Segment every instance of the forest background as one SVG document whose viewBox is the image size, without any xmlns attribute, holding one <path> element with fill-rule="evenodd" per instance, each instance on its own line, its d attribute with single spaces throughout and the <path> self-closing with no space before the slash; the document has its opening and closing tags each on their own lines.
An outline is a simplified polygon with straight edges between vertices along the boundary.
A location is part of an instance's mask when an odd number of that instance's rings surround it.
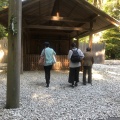
<svg viewBox="0 0 120 120">
<path fill-rule="evenodd" d="M 96 33 L 97 37 L 98 35 L 100 39 L 98 42 L 104 42 L 105 44 L 105 59 L 120 59 L 120 25 L 119 27 L 115 27 L 98 33 Z M 119 21 L 120 21 L 120 0 L 85 0 L 87 1 L 99 9 L 100 9 Z M 6 28 L 0 24 L 0 39 L 1 39 L 8 36 L 8 33 Z M 10 0 L 0 0 L 0 11 L 4 9 L 9 6 L 9 2 L 8 1 Z M 87 37 L 81 38 L 79 38 L 79 41 L 85 42 L 89 42 L 89 40 L 88 35 Z"/>
</svg>

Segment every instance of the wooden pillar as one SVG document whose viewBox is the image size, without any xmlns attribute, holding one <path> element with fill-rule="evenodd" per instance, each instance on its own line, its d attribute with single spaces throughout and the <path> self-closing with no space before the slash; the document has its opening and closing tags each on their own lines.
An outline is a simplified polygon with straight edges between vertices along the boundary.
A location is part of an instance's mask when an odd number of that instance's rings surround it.
<svg viewBox="0 0 120 120">
<path fill-rule="evenodd" d="M 92 44 L 93 34 L 90 34 L 89 37 L 89 46 L 92 50 Z"/>
<path fill-rule="evenodd" d="M 20 87 L 20 71 L 21 55 L 21 29 L 22 9 L 22 1 L 20 0 L 9 0 L 9 16 L 8 23 L 9 27 L 8 36 L 8 59 L 7 76 L 7 86 L 6 103 L 6 107 L 7 109 L 14 108 L 18 108 L 19 106 Z"/>
<path fill-rule="evenodd" d="M 93 36 L 92 32 L 93 26 L 93 22 L 90 22 L 90 32 L 91 32 L 89 36 L 89 46 L 92 50 L 92 42 Z"/>
<path fill-rule="evenodd" d="M 78 49 L 79 47 L 79 37 L 77 35 L 77 43 L 76 44 Z"/>
<path fill-rule="evenodd" d="M 22 31 L 21 42 L 21 74 L 23 74 L 23 33 Z"/>
</svg>

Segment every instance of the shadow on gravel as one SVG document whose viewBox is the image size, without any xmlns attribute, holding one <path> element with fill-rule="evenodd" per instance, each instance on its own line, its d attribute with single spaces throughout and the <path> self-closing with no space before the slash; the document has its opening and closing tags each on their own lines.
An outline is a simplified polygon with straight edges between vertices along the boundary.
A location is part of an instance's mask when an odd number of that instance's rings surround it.
<svg viewBox="0 0 120 120">
<path fill-rule="evenodd" d="M 119 118 L 113 117 L 111 117 L 106 120 L 120 120 L 120 116 Z"/>
<path fill-rule="evenodd" d="M 46 83 L 44 82 L 34 82 L 30 84 L 37 87 L 42 86 L 40 87 L 45 87 L 46 85 Z"/>
<path fill-rule="evenodd" d="M 0 101 L 0 109 L 4 109 L 5 107 L 5 101 Z"/>
<path fill-rule="evenodd" d="M 110 117 L 107 119 L 95 119 L 98 120 L 120 120 L 120 117 Z M 92 120 L 91 118 L 90 120 Z"/>
</svg>

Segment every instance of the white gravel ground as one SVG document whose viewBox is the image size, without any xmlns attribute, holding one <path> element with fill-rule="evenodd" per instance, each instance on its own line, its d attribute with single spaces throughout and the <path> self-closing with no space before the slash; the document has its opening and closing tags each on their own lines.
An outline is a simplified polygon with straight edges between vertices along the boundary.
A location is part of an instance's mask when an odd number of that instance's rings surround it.
<svg viewBox="0 0 120 120">
<path fill-rule="evenodd" d="M 94 64 L 93 69 L 93 80 L 92 85 L 90 84 L 85 85 L 87 86 L 82 85 L 82 74 L 80 71 L 80 81 L 77 87 L 73 88 L 71 88 L 70 84 L 66 81 L 68 81 L 68 71 L 52 71 L 51 74 L 51 83 L 49 88 L 46 88 L 45 85 L 44 72 L 42 71 L 33 71 L 25 72 L 21 75 L 20 100 L 20 108 L 14 109 L 5 109 L 4 107 L 6 103 L 6 77 L 7 79 L 6 73 L 1 73 L 0 76 L 0 120 L 102 120 L 107 120 L 109 116 L 110 117 L 120 117 L 120 64 L 108 65 L 110 64 Z"/>
</svg>

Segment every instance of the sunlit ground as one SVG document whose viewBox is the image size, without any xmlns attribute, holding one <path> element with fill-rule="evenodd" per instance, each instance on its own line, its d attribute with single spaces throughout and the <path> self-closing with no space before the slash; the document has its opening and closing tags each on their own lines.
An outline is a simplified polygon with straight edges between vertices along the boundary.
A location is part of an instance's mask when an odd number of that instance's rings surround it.
<svg viewBox="0 0 120 120">
<path fill-rule="evenodd" d="M 100 80 L 104 78 L 103 75 L 94 70 L 92 72 L 92 78 L 97 80 Z M 98 79 L 96 79 L 96 78 L 97 78 Z"/>
<path fill-rule="evenodd" d="M 32 120 L 36 119 L 35 120 L 46 117 L 45 120 L 51 119 L 51 120 L 55 119 L 64 120 L 70 120 L 76 118 L 82 118 L 79 120 L 81 120 L 88 117 L 93 119 L 98 117 L 102 119 L 102 118 L 106 118 L 109 116 L 115 116 L 119 117 L 120 115 L 119 110 L 120 112 L 120 83 L 119 76 L 120 74 L 118 65 L 114 66 L 104 65 L 95 65 L 93 68 L 92 75 L 93 79 L 92 84 L 88 84 L 84 86 L 82 83 L 82 72 L 79 73 L 80 81 L 77 87 L 73 88 L 72 89 L 70 85 L 68 82 L 69 70 L 52 70 L 51 73 L 51 80 L 50 87 L 48 88 L 44 87 L 46 86 L 45 80 L 44 71 L 24 71 L 24 73 L 20 75 L 20 108 L 16 110 L 3 110 L 0 114 L 3 114 L 2 118 L 4 119 L 6 115 L 8 115 L 9 114 L 11 119 L 15 119 L 19 117 L 24 120 Z M 0 89 L 1 96 L 0 101 L 0 105 L 1 107 L 5 105 L 6 95 L 6 73 L 1 73 L 0 76 Z M 95 119 L 93 120 L 97 120 L 99 119 Z M 12 112 L 13 114 L 10 113 Z"/>
</svg>

